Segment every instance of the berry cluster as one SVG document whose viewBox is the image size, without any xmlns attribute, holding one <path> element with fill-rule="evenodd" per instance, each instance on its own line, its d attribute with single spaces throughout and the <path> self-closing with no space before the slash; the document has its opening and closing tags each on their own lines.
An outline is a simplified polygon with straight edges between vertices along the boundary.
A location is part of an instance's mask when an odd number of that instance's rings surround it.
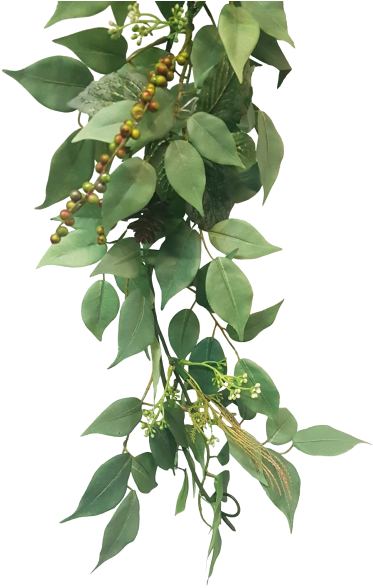
<svg viewBox="0 0 373 588">
<path fill-rule="evenodd" d="M 156 70 L 149 73 L 150 82 L 141 94 L 140 101 L 133 106 L 131 113 L 132 119 L 125 120 L 118 133 L 110 144 L 109 149 L 112 155 L 106 154 L 101 155 L 100 160 L 96 163 L 95 169 L 99 176 L 95 183 L 85 182 L 82 187 L 84 194 L 78 190 L 73 190 L 70 194 L 70 200 L 66 203 L 66 207 L 60 213 L 61 224 L 50 238 L 51 244 L 57 244 L 69 233 L 67 228 L 74 225 L 74 214 L 86 203 L 102 206 L 102 201 L 96 193 L 105 194 L 110 177 L 108 171 L 115 156 L 122 160 L 126 154 L 125 145 L 129 139 L 138 140 L 140 136 L 140 132 L 137 127 L 146 110 L 154 113 L 158 111 L 160 106 L 154 98 L 157 87 L 166 87 L 168 82 L 174 78 L 175 62 L 182 64 L 190 57 L 185 51 L 176 57 L 170 53 L 156 64 Z M 162 228 L 157 219 L 155 225 L 150 232 L 144 233 L 143 220 L 140 226 L 133 227 L 141 233 L 139 242 L 146 242 L 154 238 L 154 232 Z M 99 245 L 107 243 L 103 227 L 97 227 L 98 237 L 97 241 Z"/>
</svg>

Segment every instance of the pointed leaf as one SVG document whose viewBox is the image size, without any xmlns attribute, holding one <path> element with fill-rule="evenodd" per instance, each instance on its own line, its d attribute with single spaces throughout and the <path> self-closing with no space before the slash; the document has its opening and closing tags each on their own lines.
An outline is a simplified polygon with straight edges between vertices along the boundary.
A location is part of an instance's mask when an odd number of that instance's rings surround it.
<svg viewBox="0 0 373 588">
<path fill-rule="evenodd" d="M 244 167 L 237 153 L 235 142 L 226 125 L 222 120 L 210 114 L 203 112 L 198 112 L 188 119 L 187 123 L 187 127 L 191 142 L 201 155 L 211 161 L 224 165 L 231 165 L 240 167 Z"/>
<path fill-rule="evenodd" d="M 202 200 L 206 184 L 206 178 L 204 164 L 202 159 L 198 152 L 188 141 L 177 140 L 170 143 L 165 154 L 165 168 L 168 179 L 174 190 L 185 200 L 195 208 L 203 215 L 203 211 Z"/>
<path fill-rule="evenodd" d="M 293 445 L 300 451 L 309 455 L 322 456 L 335 456 L 343 454 L 350 450 L 358 444 L 367 442 L 358 439 L 350 435 L 325 425 L 314 426 L 307 429 L 298 431 L 293 438 Z"/>
<path fill-rule="evenodd" d="M 200 327 L 198 319 L 194 312 L 190 309 L 182 310 L 177 313 L 170 322 L 168 334 L 171 346 L 179 359 L 185 359 L 196 345 L 199 337 Z"/>
<path fill-rule="evenodd" d="M 241 83 L 243 79 L 243 69 L 258 41 L 260 32 L 260 28 L 257 21 L 251 15 L 248 11 L 241 7 L 236 7 L 229 4 L 224 6 L 220 14 L 218 26 L 220 36 L 231 63 Z"/>
<path fill-rule="evenodd" d="M 261 392 L 257 398 L 252 398 L 249 393 L 242 391 L 240 400 L 253 412 L 260 413 L 272 418 L 276 418 L 279 407 L 279 393 L 274 383 L 269 376 L 260 366 L 248 359 L 242 359 L 235 365 L 235 375 L 240 376 L 246 373 L 248 381 L 246 387 L 253 387 L 256 383 L 260 383 L 261 387 Z"/>
<path fill-rule="evenodd" d="M 105 234 L 108 234 L 110 230 L 118 221 L 131 216 L 139 211 L 149 203 L 155 191 L 156 185 L 156 174 L 154 168 L 148 163 L 139 158 L 132 158 L 121 164 L 111 175 L 111 180 L 103 199 L 103 214 Z"/>
<path fill-rule="evenodd" d="M 176 515 L 184 511 L 186 507 L 186 503 L 189 491 L 189 481 L 188 477 L 187 472 L 188 471 L 184 470 L 184 479 L 182 487 L 177 500 L 175 515 Z"/>
<path fill-rule="evenodd" d="M 108 251 L 99 264 L 92 273 L 91 277 L 102 274 L 112 274 L 118 277 L 127 278 L 134 278 L 138 277 L 141 269 L 140 246 L 135 240 L 134 238 L 125 238 L 117 243 Z"/>
<path fill-rule="evenodd" d="M 101 434 L 116 437 L 122 437 L 130 434 L 140 421 L 142 417 L 142 404 L 139 399 L 132 397 L 115 401 L 97 417 L 93 423 L 85 430 L 82 436 L 93 434 Z"/>
<path fill-rule="evenodd" d="M 200 237 L 196 231 L 189 227 L 187 223 L 183 221 L 179 226 L 177 231 L 166 238 L 160 249 L 156 262 L 155 268 L 156 276 L 162 291 L 162 310 L 170 299 L 188 286 L 193 280 L 197 272 L 200 265 L 201 255 L 201 241 Z"/>
<path fill-rule="evenodd" d="M 95 569 L 122 551 L 125 546 L 134 541 L 138 533 L 139 527 L 139 503 L 136 492 L 132 490 L 123 501 L 118 508 L 106 528 L 104 534 L 102 548 L 100 554 L 99 561 Z"/>
<path fill-rule="evenodd" d="M 96 231 L 81 230 L 77 230 L 69 233 L 60 243 L 52 245 L 45 254 L 37 266 L 38 268 L 49 265 L 53 265 L 67 267 L 83 267 L 91 265 L 98 262 L 106 253 L 106 245 L 97 245 L 97 235 Z"/>
<path fill-rule="evenodd" d="M 62 521 L 62 523 L 81 517 L 94 516 L 107 512 L 118 505 L 121 501 L 126 493 L 128 480 L 131 470 L 131 456 L 128 454 L 121 454 L 112 458 L 106 462 L 96 471 L 85 492 L 80 502 L 76 511 L 70 516 Z"/>
<path fill-rule="evenodd" d="M 282 1 L 251 1 L 249 2 L 243 2 L 243 6 L 259 24 L 260 28 L 268 34 L 276 38 L 287 42 L 294 47 L 294 44 L 288 33 L 286 17 Z"/>
<path fill-rule="evenodd" d="M 284 154 L 284 146 L 282 140 L 275 127 L 271 119 L 264 112 L 258 111 L 258 134 L 257 157 L 260 172 L 260 176 L 264 191 L 264 202 L 265 202 L 277 178 Z"/>
<path fill-rule="evenodd" d="M 38 206 L 37 209 L 42 209 L 52 205 L 68 197 L 69 193 L 79 187 L 91 178 L 94 167 L 94 143 L 90 141 L 86 141 L 76 144 L 72 144 L 72 140 L 79 131 L 74 131 L 64 142 L 55 153 L 52 158 L 46 191 L 46 198 L 42 205 Z"/>
<path fill-rule="evenodd" d="M 132 108 L 135 102 L 131 100 L 123 100 L 108 106 L 97 112 L 87 124 L 77 135 L 73 141 L 74 143 L 86 139 L 92 139 L 109 143 L 118 132 L 123 123 L 124 120 L 130 118 Z"/>
<path fill-rule="evenodd" d="M 40 103 L 44 106 L 50 109 L 62 112 L 71 112 L 75 109 L 68 106 L 68 102 L 80 93 L 94 78 L 89 70 L 84 64 L 77 60 L 69 57 L 61 56 L 55 56 L 43 59 L 29 66 L 22 70 L 17 71 L 3 70 L 3 71 L 18 82 Z"/>
<path fill-rule="evenodd" d="M 229 444 L 227 441 L 219 453 L 217 457 L 218 460 L 221 466 L 224 466 L 228 464 L 230 457 L 229 448 Z"/>
<path fill-rule="evenodd" d="M 246 323 L 243 340 L 245 342 L 251 341 L 261 332 L 273 324 L 284 301 L 281 302 L 265 310 L 251 314 L 247 323 Z M 240 341 L 237 332 L 229 324 L 227 327 L 227 331 L 230 337 L 235 341 Z"/>
<path fill-rule="evenodd" d="M 240 339 L 242 342 L 245 327 L 250 315 L 253 296 L 253 292 L 250 284 L 244 273 L 229 259 L 220 257 L 212 261 L 207 274 L 206 283 L 206 292 L 208 301 L 213 310 L 221 318 L 232 325 L 238 333 Z"/>
<path fill-rule="evenodd" d="M 263 31 L 261 31 L 259 40 L 252 54 L 253 57 L 265 63 L 278 69 L 280 73 L 279 72 L 278 89 L 286 77 L 291 71 L 291 67 L 274 37 L 268 35 Z"/>
<path fill-rule="evenodd" d="M 224 47 L 221 40 L 217 27 L 213 25 L 208 25 L 201 28 L 196 34 L 194 39 L 191 60 L 194 66 L 193 70 L 195 86 L 199 88 L 207 74 L 219 61 L 224 51 Z"/>
<path fill-rule="evenodd" d="M 267 419 L 266 426 L 267 440 L 273 445 L 282 445 L 291 441 L 296 433 L 298 428 L 297 421 L 287 408 L 280 408 L 276 419 L 270 418 Z"/>
<path fill-rule="evenodd" d="M 111 2 L 111 8 L 116 22 L 119 26 L 123 25 L 127 17 L 128 13 L 128 9 L 131 4 L 132 4 L 132 0 L 128 1 L 117 1 Z"/>
<path fill-rule="evenodd" d="M 178 404 L 174 403 L 173 401 L 169 400 L 163 404 L 164 410 L 164 417 L 166 422 L 178 445 L 182 447 L 188 447 L 188 443 L 187 434 L 184 422 L 185 418 L 185 414 Z"/>
<path fill-rule="evenodd" d="M 45 26 L 47 28 L 63 20 L 93 16 L 103 11 L 111 4 L 110 2 L 96 1 L 87 1 L 81 2 L 76 1 L 72 2 L 58 2 L 55 12 L 51 18 Z"/>
<path fill-rule="evenodd" d="M 210 243 L 218 250 L 226 255 L 237 247 L 238 251 L 234 257 L 237 259 L 256 259 L 281 250 L 281 249 L 268 243 L 260 233 L 251 225 L 244 220 L 228 219 L 215 225 L 209 232 Z"/>
<path fill-rule="evenodd" d="M 83 299 L 81 311 L 83 321 L 85 325 L 100 342 L 101 342 L 103 333 L 107 327 L 116 317 L 119 311 L 120 305 L 119 298 L 115 289 L 112 285 L 105 281 L 101 280 L 93 284 L 89 289 Z"/>
<path fill-rule="evenodd" d="M 276 462 L 282 468 L 282 476 L 271 462 L 266 461 L 266 467 L 268 467 L 277 482 L 265 485 L 261 483 L 261 485 L 270 499 L 280 511 L 284 513 L 288 521 L 291 533 L 292 532 L 294 516 L 299 500 L 301 483 L 298 472 L 291 462 L 287 461 L 283 456 L 272 450 L 266 450 L 272 455 Z"/>
<path fill-rule="evenodd" d="M 194 363 L 201 363 L 214 361 L 219 362 L 225 358 L 224 352 L 220 344 L 215 338 L 207 337 L 198 343 L 192 352 L 189 360 Z M 205 395 L 215 394 L 219 391 L 217 385 L 213 383 L 214 373 L 210 368 L 201 366 L 190 366 L 189 373 L 196 381 Z M 226 373 L 226 368 L 223 372 Z"/>
<path fill-rule="evenodd" d="M 219 556 L 221 551 L 222 543 L 220 532 L 221 531 L 217 530 L 213 538 L 214 540 L 212 546 L 212 554 L 213 554 L 211 559 L 209 571 L 209 578 L 212 576 L 217 559 Z"/>
<path fill-rule="evenodd" d="M 165 470 L 172 469 L 174 468 L 175 458 L 177 451 L 177 445 L 174 438 L 169 429 L 162 429 L 157 428 L 154 433 L 154 437 L 149 437 L 150 448 L 153 456 L 158 467 Z"/>
<path fill-rule="evenodd" d="M 145 493 L 149 493 L 158 486 L 155 478 L 156 474 L 157 466 L 151 453 L 146 452 L 132 459 L 132 470 L 131 470 L 133 478 L 140 492 Z"/>
<path fill-rule="evenodd" d="M 145 298 L 139 290 L 135 290 L 128 296 L 123 304 L 120 312 L 118 338 L 118 353 L 117 357 L 110 367 L 111 368 L 115 366 L 125 359 L 143 351 L 152 344 L 155 336 L 153 315 L 149 301 Z"/>
<path fill-rule="evenodd" d="M 99 73 L 104 74 L 108 74 L 116 71 L 122 67 L 126 62 L 127 42 L 123 36 L 114 41 L 109 37 L 107 28 L 95 28 L 82 31 L 63 37 L 53 40 L 53 42 L 68 48 L 75 53 L 78 58 L 90 68 Z"/>
<path fill-rule="evenodd" d="M 252 449 L 253 456 L 250 456 L 244 448 L 236 442 L 234 438 L 229 432 L 225 431 L 226 433 L 229 446 L 229 450 L 230 454 L 243 468 L 255 478 L 259 480 L 262 484 L 266 485 L 267 481 L 264 474 L 262 466 L 262 457 L 259 449 Z M 249 436 L 246 432 L 242 432 L 246 435 Z"/>
</svg>

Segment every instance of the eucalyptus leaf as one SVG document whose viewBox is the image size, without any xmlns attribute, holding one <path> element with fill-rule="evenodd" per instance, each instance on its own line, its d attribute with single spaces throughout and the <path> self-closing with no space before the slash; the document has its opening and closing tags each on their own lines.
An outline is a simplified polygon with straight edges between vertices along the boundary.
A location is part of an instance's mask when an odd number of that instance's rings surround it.
<svg viewBox="0 0 373 588">
<path fill-rule="evenodd" d="M 105 142 L 111 142 L 114 136 L 119 132 L 120 128 L 123 124 L 123 121 L 130 118 L 132 109 L 135 103 L 133 100 L 123 100 L 108 106 L 97 112 L 87 124 L 76 136 L 73 141 L 73 143 L 87 139 L 92 139 Z"/>
<path fill-rule="evenodd" d="M 294 47 L 294 44 L 288 33 L 286 17 L 282 1 L 252 1 L 248 2 L 243 2 L 242 5 L 257 22 L 263 31 L 277 39 L 285 41 Z"/>
<path fill-rule="evenodd" d="M 191 309 L 186 309 L 178 312 L 172 319 L 169 325 L 168 334 L 171 346 L 179 359 L 185 359 L 193 349 L 197 343 L 200 331 L 200 325 L 197 317 Z"/>
<path fill-rule="evenodd" d="M 264 189 L 264 203 L 277 178 L 284 154 L 284 146 L 282 140 L 275 127 L 271 119 L 263 111 L 258 111 L 258 134 L 257 157 L 260 173 L 261 182 Z"/>
<path fill-rule="evenodd" d="M 165 470 L 172 469 L 174 468 L 175 458 L 177 451 L 177 444 L 170 430 L 166 428 L 161 429 L 157 428 L 154 433 L 154 437 L 149 436 L 149 441 L 151 452 L 158 467 Z"/>
<path fill-rule="evenodd" d="M 95 15 L 105 10 L 112 2 L 94 1 L 75 1 L 73 2 L 58 2 L 55 12 L 51 18 L 45 26 L 47 28 L 63 20 L 70 19 L 88 17 Z"/>
<path fill-rule="evenodd" d="M 140 247 L 134 238 L 126 238 L 121 240 L 112 246 L 92 273 L 91 277 L 102 274 L 112 274 L 118 277 L 127 278 L 138 278 L 141 268 Z"/>
<path fill-rule="evenodd" d="M 209 238 L 212 245 L 219 251 L 227 255 L 233 250 L 237 248 L 238 250 L 234 257 L 237 259 L 256 259 L 281 250 L 281 249 L 268 243 L 260 233 L 251 225 L 244 220 L 228 219 L 215 225 L 209 232 Z"/>
<path fill-rule="evenodd" d="M 62 239 L 60 243 L 51 245 L 37 266 L 38 268 L 49 265 L 53 265 L 67 267 L 83 267 L 91 265 L 98 262 L 106 253 L 106 246 L 97 244 L 97 232 L 83 229 L 70 232 L 67 236 Z"/>
<path fill-rule="evenodd" d="M 133 458 L 131 472 L 134 480 L 139 491 L 146 494 L 149 493 L 158 486 L 156 479 L 156 473 L 157 467 L 153 456 L 150 452 L 146 452 Z"/>
<path fill-rule="evenodd" d="M 130 434 L 140 421 L 142 417 L 142 404 L 139 399 L 132 397 L 118 400 L 113 403 L 98 416 L 95 420 L 84 432 L 82 436 L 93 434 L 101 434 L 116 437 L 122 437 Z"/>
<path fill-rule="evenodd" d="M 189 361 L 194 363 L 215 362 L 219 362 L 225 358 L 224 352 L 219 342 L 215 338 L 207 337 L 199 342 L 192 352 Z M 215 382 L 213 384 L 214 373 L 210 368 L 203 366 L 190 366 L 189 371 L 190 374 L 196 381 L 205 395 L 216 394 L 218 391 L 218 387 Z M 223 372 L 226 373 L 226 367 Z"/>
<path fill-rule="evenodd" d="M 282 445 L 291 441 L 296 433 L 298 428 L 297 421 L 287 408 L 280 408 L 276 418 L 268 418 L 266 424 L 267 441 L 273 445 Z"/>
<path fill-rule="evenodd" d="M 119 311 L 120 303 L 117 293 L 114 287 L 106 281 L 100 280 L 92 285 L 87 292 L 83 299 L 81 312 L 83 321 L 86 326 L 99 341 L 101 341 L 103 333 L 107 327 L 116 317 Z"/>
<path fill-rule="evenodd" d="M 259 365 L 248 359 L 242 359 L 235 365 L 235 376 L 241 376 L 245 373 L 247 374 L 246 378 L 249 382 L 244 386 L 253 387 L 256 383 L 260 383 L 261 391 L 257 398 L 251 398 L 251 394 L 244 390 L 241 392 L 240 399 L 248 408 L 254 412 L 266 415 L 271 418 L 276 418 L 278 413 L 279 405 L 279 393 L 274 383 L 266 372 Z"/>
<path fill-rule="evenodd" d="M 186 469 L 184 471 L 184 479 L 182 487 L 177 500 L 175 515 L 179 514 L 184 511 L 186 507 L 186 503 L 189 491 L 189 481 Z"/>
<path fill-rule="evenodd" d="M 187 434 L 184 422 L 185 416 L 184 412 L 179 405 L 170 400 L 169 400 L 163 404 L 164 410 L 164 417 L 169 429 L 174 437 L 177 444 L 182 447 L 188 447 L 188 443 Z"/>
<path fill-rule="evenodd" d="M 300 451 L 309 455 L 322 456 L 335 456 L 343 454 L 350 450 L 358 444 L 367 442 L 358 439 L 348 434 L 344 433 L 329 426 L 322 425 L 320 426 L 315 426 L 296 432 L 293 438 L 293 445 Z"/>
<path fill-rule="evenodd" d="M 284 300 L 279 303 L 265 310 L 251 314 L 247 323 L 246 324 L 244 332 L 243 341 L 246 342 L 253 340 L 258 334 L 273 324 L 284 301 Z M 240 341 L 237 332 L 229 324 L 227 327 L 228 336 L 235 341 Z"/>
</svg>

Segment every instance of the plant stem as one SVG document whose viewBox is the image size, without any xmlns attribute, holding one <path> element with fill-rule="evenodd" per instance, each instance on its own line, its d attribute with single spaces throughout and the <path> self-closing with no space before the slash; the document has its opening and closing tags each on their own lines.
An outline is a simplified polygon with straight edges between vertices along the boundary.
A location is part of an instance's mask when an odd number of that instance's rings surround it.
<svg viewBox="0 0 373 588">
<path fill-rule="evenodd" d="M 236 349 L 229 339 L 225 332 L 225 329 L 220 325 L 211 312 L 210 313 L 210 314 L 213 320 L 215 321 L 216 325 L 221 331 L 224 337 L 235 353 L 238 359 L 239 362 L 241 359 Z"/>
<path fill-rule="evenodd" d="M 149 48 L 162 44 L 168 41 L 168 36 L 165 36 L 144 47 L 134 52 L 126 61 L 126 63 L 131 63 L 132 60 L 143 52 Z"/>
<path fill-rule="evenodd" d="M 146 389 L 142 398 L 141 401 L 143 403 L 150 389 L 153 382 L 153 374 L 152 374 Z"/>
<path fill-rule="evenodd" d="M 280 453 L 280 455 L 284 455 L 291 451 L 291 449 L 295 446 L 292 444 L 289 449 L 282 453 Z"/>
<path fill-rule="evenodd" d="M 214 261 L 214 259 L 210 253 L 208 249 L 204 238 L 202 229 L 200 229 L 200 233 L 201 239 L 203 243 L 205 249 L 212 261 Z"/>
<path fill-rule="evenodd" d="M 213 16 L 210 10 L 207 5 L 207 3 L 205 3 L 204 6 L 204 8 L 206 12 L 210 18 L 212 22 L 213 25 L 216 26 L 216 24 Z"/>
</svg>

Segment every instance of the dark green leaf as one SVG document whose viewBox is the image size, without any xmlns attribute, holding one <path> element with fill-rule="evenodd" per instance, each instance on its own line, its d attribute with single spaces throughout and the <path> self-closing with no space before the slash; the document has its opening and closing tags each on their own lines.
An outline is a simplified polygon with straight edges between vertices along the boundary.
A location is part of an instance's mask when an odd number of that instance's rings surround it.
<svg viewBox="0 0 373 588">
<path fill-rule="evenodd" d="M 258 163 L 256 163 L 248 170 L 238 173 L 234 170 L 230 179 L 232 192 L 234 195 L 233 203 L 238 203 L 246 201 L 250 199 L 258 193 L 262 186 L 260 176 Z"/>
<path fill-rule="evenodd" d="M 291 70 L 292 69 L 286 58 L 274 37 L 268 35 L 262 30 L 257 45 L 252 53 L 253 57 L 261 61 L 278 69 L 280 73 L 279 74 L 278 87 L 280 87 L 282 83 Z"/>
<path fill-rule="evenodd" d="M 203 435 L 197 430 L 194 431 L 194 434 L 192 434 L 193 429 L 193 425 L 186 425 L 188 440 L 188 444 L 191 449 L 195 459 L 201 466 L 202 470 L 204 470 L 205 462 L 205 457 L 206 443 Z"/>
<path fill-rule="evenodd" d="M 196 300 L 199 305 L 205 308 L 210 312 L 213 312 L 208 302 L 206 294 L 206 279 L 208 270 L 210 264 L 209 263 L 204 266 L 198 271 L 194 281 L 194 284 L 196 288 Z"/>
<path fill-rule="evenodd" d="M 249 393 L 242 391 L 240 400 L 252 411 L 258 413 L 263 414 L 271 418 L 276 418 L 279 407 L 279 393 L 275 385 L 269 376 L 260 366 L 248 359 L 242 359 L 235 365 L 235 375 L 240 376 L 245 373 L 247 374 L 247 387 L 253 387 L 256 383 L 260 383 L 261 387 L 261 392 L 257 398 L 252 398 Z"/>
<path fill-rule="evenodd" d="M 149 437 L 150 448 L 153 456 L 158 467 L 165 470 L 172 469 L 174 468 L 175 458 L 177 451 L 177 445 L 173 436 L 169 429 L 162 429 L 157 428 L 155 431 L 154 437 Z"/>
<path fill-rule="evenodd" d="M 209 578 L 212 576 L 217 559 L 219 556 L 221 551 L 222 543 L 220 532 L 221 531 L 217 530 L 213 537 L 213 541 L 211 546 L 212 548 L 212 558 L 210 563 L 209 574 Z"/>
<path fill-rule="evenodd" d="M 244 2 L 243 6 L 259 24 L 260 28 L 268 34 L 276 38 L 287 42 L 294 47 L 294 44 L 288 33 L 286 17 L 282 1 L 252 1 L 250 2 Z"/>
<path fill-rule="evenodd" d="M 173 95 L 168 89 L 158 88 L 155 95 L 156 100 L 160 106 L 158 111 L 154 113 L 147 110 L 139 123 L 138 128 L 141 134 L 140 139 L 136 141 L 132 139 L 128 142 L 128 146 L 135 152 L 139 151 L 147 144 L 151 142 L 165 137 L 170 129 L 172 128 L 174 120 L 174 105 L 175 99 Z"/>
<path fill-rule="evenodd" d="M 170 200 L 173 198 L 178 196 L 168 180 L 165 168 L 165 154 L 167 150 L 169 144 L 168 142 L 164 142 L 157 145 L 157 146 L 152 153 L 149 162 L 154 168 L 156 171 L 157 177 L 157 181 L 156 192 L 159 197 L 162 201 Z"/>
<path fill-rule="evenodd" d="M 18 82 L 40 103 L 44 106 L 53 110 L 64 112 L 71 112 L 75 109 L 68 106 L 68 102 L 74 98 L 93 80 L 93 76 L 86 66 L 79 61 L 69 57 L 61 56 L 56 56 L 43 59 L 21 70 L 16 71 L 4 70 L 3 71 Z"/>
<path fill-rule="evenodd" d="M 52 17 L 45 26 L 45 29 L 63 20 L 86 17 L 90 17 L 103 11 L 111 4 L 110 2 L 94 1 L 87 1 L 81 2 L 75 1 L 73 2 L 58 2 L 56 10 Z"/>
<path fill-rule="evenodd" d="M 240 415 L 243 420 L 251 420 L 255 418 L 256 414 L 256 413 L 249 408 L 248 407 L 245 403 L 245 401 L 240 398 L 237 398 L 235 402 L 239 410 Z"/>
<path fill-rule="evenodd" d="M 194 312 L 190 309 L 186 309 L 180 311 L 174 316 L 169 325 L 168 334 L 171 346 L 179 359 L 185 359 L 196 345 L 199 337 L 200 327 L 198 319 Z"/>
<path fill-rule="evenodd" d="M 229 449 L 229 445 L 227 441 L 219 453 L 217 457 L 218 460 L 221 466 L 224 466 L 228 464 L 230 457 Z"/>
<path fill-rule="evenodd" d="M 37 267 L 42 267 L 48 265 L 53 265 L 67 267 L 83 267 L 91 265 L 98 262 L 106 253 L 106 245 L 97 245 L 97 235 L 96 231 L 84 230 L 71 231 L 60 243 L 52 245 L 47 251 L 39 263 Z"/>
<path fill-rule="evenodd" d="M 284 146 L 282 140 L 275 127 L 271 119 L 263 111 L 258 111 L 258 134 L 257 157 L 260 173 L 261 182 L 264 189 L 264 203 L 277 178 L 284 154 Z"/>
<path fill-rule="evenodd" d="M 164 417 L 168 425 L 169 429 L 174 437 L 177 444 L 183 447 L 188 447 L 188 442 L 186 429 L 184 424 L 185 414 L 183 410 L 175 403 L 170 400 L 164 403 Z"/>
<path fill-rule="evenodd" d="M 236 248 L 239 251 L 233 256 L 237 259 L 256 259 L 281 250 L 281 249 L 268 243 L 260 233 L 251 225 L 244 220 L 228 219 L 217 224 L 210 230 L 209 235 L 211 244 L 219 251 L 227 255 Z"/>
<path fill-rule="evenodd" d="M 183 7 L 184 3 L 183 1 L 179 2 L 169 1 L 157 1 L 156 3 L 158 7 L 165 19 L 166 20 L 168 20 L 173 16 L 172 9 L 177 4 L 181 7 Z"/>
<path fill-rule="evenodd" d="M 280 408 L 276 419 L 268 418 L 266 424 L 266 430 L 268 442 L 269 442 L 273 445 L 282 445 L 290 442 L 297 431 L 298 426 L 295 418 L 287 408 Z"/>
<path fill-rule="evenodd" d="M 175 233 L 166 238 L 160 249 L 156 262 L 155 268 L 156 276 L 162 291 L 162 310 L 170 299 L 188 286 L 193 280 L 199 268 L 201 256 L 201 241 L 200 237 L 196 231 L 190 228 L 186 222 L 182 221 Z"/>
<path fill-rule="evenodd" d="M 118 508 L 106 528 L 104 534 L 102 548 L 100 554 L 99 561 L 95 569 L 119 553 L 125 546 L 134 541 L 138 533 L 139 527 L 139 502 L 135 491 L 131 490 L 130 492 Z"/>
<path fill-rule="evenodd" d="M 101 342 L 103 333 L 107 327 L 116 317 L 119 311 L 120 305 L 119 298 L 115 289 L 112 285 L 105 281 L 101 280 L 93 284 L 89 289 L 83 299 L 81 311 L 84 324 L 93 334 Z"/>
<path fill-rule="evenodd" d="M 235 142 L 226 125 L 222 120 L 210 114 L 203 112 L 198 112 L 188 119 L 187 123 L 187 127 L 190 139 L 193 144 L 202 156 L 216 163 L 224 165 L 232 165 L 240 167 L 244 167 L 237 153 Z"/>
<path fill-rule="evenodd" d="M 128 480 L 131 470 L 131 457 L 128 453 L 118 455 L 105 462 L 95 473 L 86 490 L 80 502 L 76 511 L 70 516 L 62 521 L 62 523 L 81 517 L 94 516 L 107 512 L 117 506 L 121 501 L 126 493 Z"/>
<path fill-rule="evenodd" d="M 108 251 L 99 264 L 92 273 L 91 277 L 102 274 L 112 274 L 118 277 L 127 278 L 138 278 L 141 268 L 140 247 L 134 238 L 125 238 L 117 243 Z"/>
<path fill-rule="evenodd" d="M 123 304 L 120 312 L 118 338 L 118 353 L 117 357 L 110 367 L 111 368 L 115 366 L 125 359 L 144 351 L 153 342 L 155 334 L 154 329 L 154 320 L 153 315 L 149 301 L 145 299 L 140 290 L 135 290 L 128 296 Z"/>
<path fill-rule="evenodd" d="M 147 452 L 132 459 L 132 470 L 131 470 L 133 478 L 140 492 L 145 493 L 149 493 L 158 486 L 155 478 L 156 474 L 157 466 L 151 453 Z"/>
<path fill-rule="evenodd" d="M 165 169 L 168 180 L 175 191 L 185 200 L 195 208 L 203 215 L 203 210 L 202 201 L 206 183 L 206 178 L 204 164 L 202 159 L 198 152 L 188 141 L 178 140 L 170 143 L 165 154 Z"/>
<path fill-rule="evenodd" d="M 243 132 L 236 132 L 232 134 L 232 135 L 236 144 L 236 149 L 239 156 L 246 170 L 249 170 L 256 162 L 256 155 L 255 144 L 252 138 L 247 134 Z M 240 173 L 244 173 L 240 167 L 236 170 Z"/>
<path fill-rule="evenodd" d="M 184 511 L 186 507 L 186 503 L 189 491 L 189 482 L 187 472 L 188 471 L 184 470 L 184 479 L 182 487 L 177 500 L 175 515 L 176 515 Z"/>
<path fill-rule="evenodd" d="M 76 142 L 87 139 L 92 139 L 105 142 L 111 142 L 113 138 L 118 132 L 124 120 L 130 118 L 132 108 L 135 102 L 130 100 L 123 100 L 110 105 L 96 113 L 83 129 L 78 133 L 73 142 Z"/>
<path fill-rule="evenodd" d="M 225 358 L 224 352 L 219 342 L 215 338 L 207 337 L 198 343 L 192 352 L 189 360 L 194 363 L 215 362 L 219 362 Z M 214 373 L 210 368 L 201 366 L 190 366 L 189 373 L 196 381 L 205 395 L 215 394 L 219 391 L 217 385 L 213 383 Z"/>
<path fill-rule="evenodd" d="M 258 334 L 273 324 L 284 301 L 281 302 L 265 310 L 251 314 L 245 328 L 243 340 L 245 342 L 253 340 Z M 229 324 L 227 327 L 227 331 L 230 337 L 235 341 L 239 341 L 237 333 Z"/>
<path fill-rule="evenodd" d="M 293 438 L 293 445 L 300 451 L 309 455 L 322 456 L 336 456 L 345 453 L 350 450 L 358 444 L 366 442 L 328 426 L 322 425 L 320 426 L 314 426 L 307 429 L 298 431 Z"/>
<path fill-rule="evenodd" d="M 246 450 L 237 443 L 230 433 L 226 432 L 229 448 L 230 455 L 249 473 L 263 484 L 268 484 L 264 474 L 262 466 L 262 457 L 259 448 L 257 449 L 252 448 L 252 455 L 249 455 Z M 242 432 L 249 437 L 249 435 L 244 431 Z"/>
<path fill-rule="evenodd" d="M 116 276 L 115 278 L 118 286 L 127 298 L 131 292 L 135 290 L 139 290 L 146 299 L 153 303 L 154 299 L 154 295 L 151 290 L 150 287 L 148 272 L 146 267 L 144 264 L 140 263 L 139 271 L 137 277 L 130 279 Z"/>
<path fill-rule="evenodd" d="M 213 25 L 207 25 L 200 29 L 195 36 L 192 49 L 191 60 L 193 64 L 193 71 L 195 83 L 196 86 L 200 87 L 209 71 L 218 63 L 223 53 L 225 53 L 223 44 L 222 44 L 217 27 Z"/>
<path fill-rule="evenodd" d="M 101 434 L 116 437 L 122 437 L 130 434 L 140 421 L 142 417 L 142 404 L 140 400 L 132 397 L 118 400 L 113 403 L 98 416 L 95 420 L 86 430 L 81 436 L 92 434 Z"/>
<path fill-rule="evenodd" d="M 116 23 L 121 27 L 124 23 L 128 14 L 128 7 L 132 4 L 132 0 L 128 1 L 117 1 L 111 2 L 111 7 Z"/>
</svg>

